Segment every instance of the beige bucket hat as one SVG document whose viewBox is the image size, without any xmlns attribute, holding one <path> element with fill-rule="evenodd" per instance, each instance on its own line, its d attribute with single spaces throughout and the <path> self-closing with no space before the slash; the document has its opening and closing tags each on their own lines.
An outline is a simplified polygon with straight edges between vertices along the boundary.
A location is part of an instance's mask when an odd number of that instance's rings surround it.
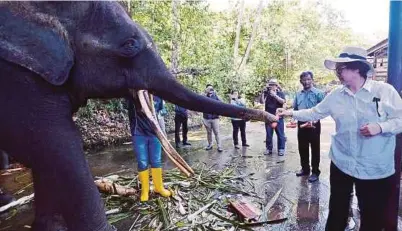
<svg viewBox="0 0 402 231">
<path fill-rule="evenodd" d="M 336 69 L 336 64 L 339 63 L 355 62 L 356 61 L 362 62 L 366 64 L 370 67 L 370 72 L 374 73 L 374 69 L 372 64 L 368 61 L 367 60 L 367 51 L 364 49 L 359 47 L 355 47 L 349 46 L 350 47 L 345 47 L 338 57 L 336 58 L 329 58 L 324 61 L 324 64 L 327 69 L 334 70 Z"/>
<path fill-rule="evenodd" d="M 275 78 L 273 78 L 269 80 L 268 83 L 269 85 L 273 84 L 271 85 L 277 85 L 278 87 L 279 83 L 278 80 Z"/>
</svg>

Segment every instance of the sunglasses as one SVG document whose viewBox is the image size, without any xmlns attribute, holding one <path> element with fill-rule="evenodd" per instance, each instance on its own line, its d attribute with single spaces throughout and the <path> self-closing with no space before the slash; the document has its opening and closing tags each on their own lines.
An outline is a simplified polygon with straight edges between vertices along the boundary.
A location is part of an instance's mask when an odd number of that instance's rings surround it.
<svg viewBox="0 0 402 231">
<path fill-rule="evenodd" d="M 343 70 L 345 70 L 347 67 L 347 65 L 340 65 L 336 67 L 335 72 L 337 77 L 340 77 Z"/>
</svg>

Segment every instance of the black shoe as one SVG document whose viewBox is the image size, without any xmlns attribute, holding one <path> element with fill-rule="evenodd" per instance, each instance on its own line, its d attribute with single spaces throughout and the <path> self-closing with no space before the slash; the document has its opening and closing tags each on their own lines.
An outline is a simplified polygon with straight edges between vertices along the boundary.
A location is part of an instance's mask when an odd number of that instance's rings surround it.
<svg viewBox="0 0 402 231">
<path fill-rule="evenodd" d="M 211 150 L 212 148 L 212 146 L 209 146 L 205 147 L 205 150 Z"/>
<path fill-rule="evenodd" d="M 178 143 L 176 143 L 176 148 L 180 148 L 180 144 Z"/>
<path fill-rule="evenodd" d="M 234 145 L 235 149 L 240 149 L 239 145 L 235 144 L 237 145 Z"/>
<path fill-rule="evenodd" d="M 311 174 L 311 175 L 308 179 L 309 182 L 311 183 L 316 181 L 319 180 L 319 176 L 316 174 L 315 173 Z"/>
<path fill-rule="evenodd" d="M 244 147 L 250 147 L 250 145 L 246 143 L 241 145 Z"/>
<path fill-rule="evenodd" d="M 191 146 L 191 144 L 187 142 L 183 142 L 183 146 Z"/>
<path fill-rule="evenodd" d="M 296 176 L 300 177 L 301 176 L 306 176 L 310 174 L 310 171 L 308 171 L 300 170 L 300 171 L 296 173 Z"/>
<path fill-rule="evenodd" d="M 216 150 L 219 152 L 223 152 L 223 149 L 219 148 Z"/>
</svg>

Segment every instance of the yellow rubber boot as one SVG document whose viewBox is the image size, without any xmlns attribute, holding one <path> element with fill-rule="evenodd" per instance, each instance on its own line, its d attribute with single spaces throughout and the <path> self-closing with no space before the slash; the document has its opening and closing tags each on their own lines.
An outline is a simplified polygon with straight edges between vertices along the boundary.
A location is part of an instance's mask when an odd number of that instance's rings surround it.
<svg viewBox="0 0 402 231">
<path fill-rule="evenodd" d="M 148 201 L 149 197 L 149 187 L 150 189 L 149 180 L 149 169 L 142 171 L 138 173 L 139 180 L 141 183 L 141 190 L 140 201 L 143 202 Z"/>
<path fill-rule="evenodd" d="M 164 197 L 169 197 L 171 196 L 171 192 L 163 187 L 162 170 L 162 168 L 151 168 L 152 178 L 154 185 L 155 189 L 154 191 Z"/>
</svg>

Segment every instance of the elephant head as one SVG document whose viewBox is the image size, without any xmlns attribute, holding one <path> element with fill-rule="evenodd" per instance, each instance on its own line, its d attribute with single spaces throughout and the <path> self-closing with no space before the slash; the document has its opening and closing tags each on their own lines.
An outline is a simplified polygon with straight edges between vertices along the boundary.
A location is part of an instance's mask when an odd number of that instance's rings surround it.
<svg viewBox="0 0 402 231">
<path fill-rule="evenodd" d="M 117 2 L 47 2 L 43 3 L 0 3 L 2 8 L 0 18 L 3 24 L 0 28 L 0 56 L 8 61 L 16 63 L 36 73 L 50 84 L 57 86 L 67 86 L 76 103 L 82 104 L 87 98 L 112 98 L 125 96 L 129 89 L 146 89 L 151 93 L 159 96 L 166 100 L 192 110 L 234 117 L 270 121 L 275 121 L 274 117 L 262 111 L 245 109 L 215 101 L 191 92 L 176 81 L 158 54 L 156 46 L 147 32 L 139 25 L 134 22 Z"/>
<path fill-rule="evenodd" d="M 226 104 L 195 94 L 178 83 L 169 71 L 158 54 L 156 46 L 147 32 L 132 20 L 118 3 L 108 1 L 94 2 L 0 2 L 0 109 L 0 147 L 15 158 L 32 168 L 35 193 L 35 219 L 32 229 L 36 231 L 55 230 L 56 214 L 60 214 L 69 230 L 92 231 L 108 231 L 113 229 L 107 223 L 102 202 L 95 186 L 83 153 L 81 137 L 72 120 L 72 113 L 89 98 L 112 98 L 129 96 L 129 90 L 146 90 L 166 100 L 192 110 L 234 117 L 263 120 L 270 122 L 276 120 L 274 116 L 262 111 L 246 109 Z"/>
</svg>

